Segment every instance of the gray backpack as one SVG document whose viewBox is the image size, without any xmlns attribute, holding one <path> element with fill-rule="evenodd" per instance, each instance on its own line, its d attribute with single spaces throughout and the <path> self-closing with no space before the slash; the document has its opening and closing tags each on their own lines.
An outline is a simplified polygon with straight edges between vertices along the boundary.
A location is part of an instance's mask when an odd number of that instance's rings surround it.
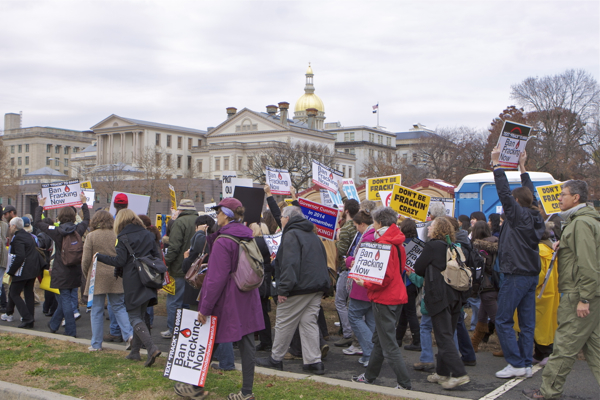
<svg viewBox="0 0 600 400">
<path fill-rule="evenodd" d="M 254 239 L 247 240 L 238 238 L 230 235 L 222 234 L 216 239 L 225 238 L 231 239 L 239 245 L 239 257 L 237 267 L 231 274 L 239 290 L 246 292 L 258 288 L 262 284 L 264 276 L 264 268 L 262 255 Z"/>
</svg>

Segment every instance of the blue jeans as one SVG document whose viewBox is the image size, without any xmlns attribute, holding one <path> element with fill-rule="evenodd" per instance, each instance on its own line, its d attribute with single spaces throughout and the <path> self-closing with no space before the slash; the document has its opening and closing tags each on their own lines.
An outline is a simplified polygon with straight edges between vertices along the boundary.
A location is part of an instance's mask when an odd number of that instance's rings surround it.
<svg viewBox="0 0 600 400">
<path fill-rule="evenodd" d="M 420 326 L 420 330 L 421 348 L 422 349 L 419 361 L 425 363 L 433 363 L 434 361 L 433 349 L 432 340 L 432 327 L 431 316 L 424 314 L 422 314 Z"/>
<path fill-rule="evenodd" d="M 110 334 L 113 336 L 122 336 L 122 333 L 116 317 L 113 311 L 110 301 L 108 302 L 107 308 L 110 321 Z"/>
<path fill-rule="evenodd" d="M 78 290 L 71 290 L 70 296 L 71 296 L 72 305 L 72 309 L 74 314 L 78 312 L 79 312 L 78 297 Z"/>
<path fill-rule="evenodd" d="M 368 361 L 370 357 L 373 348 L 372 337 L 375 330 L 375 321 L 372 306 L 370 302 L 363 301 L 350 298 L 348 310 L 348 317 L 351 328 L 363 351 L 362 361 Z"/>
<path fill-rule="evenodd" d="M 504 280 L 498 295 L 498 307 L 495 326 L 506 361 L 515 368 L 527 367 L 532 365 L 533 349 L 536 314 L 535 291 L 539 280 L 539 276 L 527 276 L 511 274 L 504 274 Z M 517 310 L 520 332 L 518 341 L 513 326 L 515 309 Z"/>
<path fill-rule="evenodd" d="M 92 347 L 98 349 L 102 348 L 102 344 L 104 331 L 104 305 L 106 294 L 93 295 L 93 301 L 91 313 L 91 318 L 92 336 L 91 343 Z M 123 340 L 126 341 L 133 335 L 133 330 L 129 322 L 129 320 L 124 303 L 124 294 L 118 294 L 110 293 L 108 296 L 108 302 L 113 312 L 121 332 L 123 333 Z"/>
<path fill-rule="evenodd" d="M 234 360 L 234 356 L 233 343 L 220 343 L 215 351 L 212 356 L 219 360 L 219 369 L 226 370 L 235 370 Z"/>
<path fill-rule="evenodd" d="M 177 309 L 182 307 L 185 288 L 185 277 L 179 277 L 175 278 L 171 278 L 175 280 L 175 295 L 167 294 L 166 304 L 167 314 L 167 327 L 170 332 L 173 332 L 174 327 L 174 323 Z"/>
<path fill-rule="evenodd" d="M 74 288 L 72 289 L 60 289 L 60 294 L 57 296 L 58 306 L 49 323 L 50 327 L 53 331 L 57 331 L 61 324 L 63 317 L 65 320 L 65 335 L 76 337 L 76 325 L 74 315 L 73 304 L 72 300 L 73 296 L 77 297 L 78 288 Z"/>
<path fill-rule="evenodd" d="M 458 321 L 454 337 L 455 344 L 461 355 L 461 359 L 464 361 L 476 361 L 476 357 L 474 349 L 468 332 L 463 318 L 461 317 Z"/>
<path fill-rule="evenodd" d="M 151 327 L 153 326 L 154 316 L 154 311 L 153 306 L 151 307 L 147 307 L 147 313 L 149 317 L 150 328 Z"/>
<path fill-rule="evenodd" d="M 477 298 L 469 297 L 467 302 L 471 305 L 472 315 L 469 330 L 471 331 L 475 330 L 475 327 L 478 321 L 478 314 L 481 302 L 480 298 L 478 296 Z"/>
<path fill-rule="evenodd" d="M 339 316 L 344 338 L 351 338 L 353 334 L 351 326 L 349 322 L 348 311 L 348 307 L 347 302 L 349 295 L 346 285 L 348 278 L 349 271 L 344 271 L 339 274 L 336 286 L 335 299 L 335 305 Z"/>
</svg>

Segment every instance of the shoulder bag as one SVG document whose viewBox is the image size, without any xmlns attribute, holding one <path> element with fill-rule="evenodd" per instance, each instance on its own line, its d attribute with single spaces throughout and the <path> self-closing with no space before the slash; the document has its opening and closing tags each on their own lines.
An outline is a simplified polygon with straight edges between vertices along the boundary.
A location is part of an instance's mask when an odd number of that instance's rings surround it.
<svg viewBox="0 0 600 400">
<path fill-rule="evenodd" d="M 164 279 L 164 275 L 167 270 L 167 268 L 162 259 L 157 258 L 150 255 L 138 258 L 133 251 L 126 236 L 124 236 L 122 240 L 129 252 L 134 257 L 134 265 L 139 274 L 140 280 L 143 285 L 149 288 L 158 289 L 162 288 Z"/>
<path fill-rule="evenodd" d="M 189 285 L 196 289 L 200 289 L 201 288 L 206 275 L 207 269 L 207 264 L 205 261 L 208 255 L 205 251 L 208 238 L 205 242 L 202 252 L 200 253 L 187 272 L 185 276 L 185 279 Z"/>
</svg>

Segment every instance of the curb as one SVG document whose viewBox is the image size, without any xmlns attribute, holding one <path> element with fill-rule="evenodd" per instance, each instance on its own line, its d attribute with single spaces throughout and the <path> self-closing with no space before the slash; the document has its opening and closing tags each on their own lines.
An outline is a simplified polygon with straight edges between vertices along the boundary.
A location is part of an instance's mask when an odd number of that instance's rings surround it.
<svg viewBox="0 0 600 400">
<path fill-rule="evenodd" d="M 17 384 L 0 381 L 0 397 L 4 400 L 76 400 L 77 398 L 61 394 L 40 389 L 23 386 Z"/>
</svg>

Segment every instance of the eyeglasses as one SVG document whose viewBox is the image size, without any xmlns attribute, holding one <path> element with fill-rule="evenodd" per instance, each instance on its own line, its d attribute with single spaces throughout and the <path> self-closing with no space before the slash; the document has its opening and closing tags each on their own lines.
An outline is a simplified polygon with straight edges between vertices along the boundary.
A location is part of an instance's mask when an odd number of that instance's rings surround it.
<svg viewBox="0 0 600 400">
<path fill-rule="evenodd" d="M 562 192 L 557 196 L 560 197 L 569 196 L 573 196 L 573 195 L 569 193 Z"/>
</svg>

